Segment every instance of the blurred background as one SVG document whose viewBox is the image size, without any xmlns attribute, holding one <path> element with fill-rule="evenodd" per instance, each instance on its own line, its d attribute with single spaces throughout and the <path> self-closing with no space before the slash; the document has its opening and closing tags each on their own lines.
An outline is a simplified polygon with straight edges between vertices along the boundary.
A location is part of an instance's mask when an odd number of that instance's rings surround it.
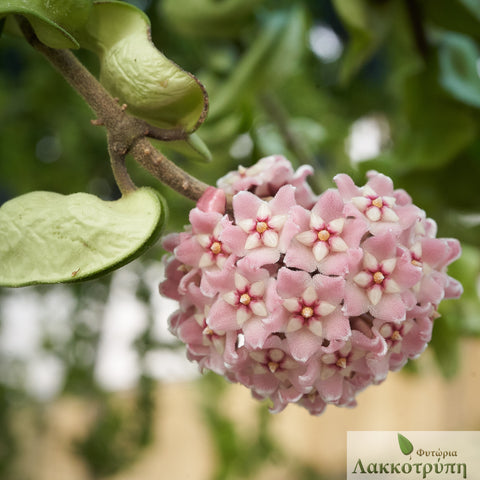
<svg viewBox="0 0 480 480">
<path fill-rule="evenodd" d="M 130 1 L 150 16 L 154 43 L 168 57 L 202 80 L 210 96 L 210 114 L 197 133 L 213 152 L 211 164 L 200 163 L 159 146 L 186 170 L 209 183 L 240 165 L 249 166 L 263 156 L 282 152 L 297 166 L 308 162 L 316 168 L 311 187 L 318 192 L 333 185 L 331 179 L 337 172 L 348 172 L 361 186 L 370 168 L 392 176 L 396 188 L 405 188 L 419 206 L 438 222 L 439 236 L 460 238 L 464 254 L 448 271 L 463 283 L 465 292 L 459 301 L 443 301 L 431 344 L 425 353 L 400 372 L 391 373 L 384 383 L 360 393 L 356 409 L 330 407 L 318 418 L 293 405 L 273 416 L 243 388 L 214 375 L 199 376 L 196 366 L 187 362 L 184 349 L 167 331 L 167 319 L 176 304 L 157 295 L 162 276 L 162 246 L 157 245 L 139 260 L 103 278 L 85 283 L 0 290 L 0 479 L 5 480 L 182 479 L 203 480 L 269 479 L 321 480 L 344 479 L 347 430 L 480 430 L 480 310 L 479 306 L 480 238 L 480 3 L 472 0 L 138 0 Z M 91 124 L 92 114 L 76 93 L 22 39 L 0 36 L 0 203 L 31 190 L 50 190 L 66 194 L 84 190 L 109 200 L 119 197 L 109 165 L 104 130 Z M 129 167 L 136 183 L 160 188 L 171 207 L 168 231 L 182 230 L 193 204 L 168 191 L 132 163 Z M 99 69 L 95 58 L 86 51 L 76 52 L 93 73 Z"/>
</svg>

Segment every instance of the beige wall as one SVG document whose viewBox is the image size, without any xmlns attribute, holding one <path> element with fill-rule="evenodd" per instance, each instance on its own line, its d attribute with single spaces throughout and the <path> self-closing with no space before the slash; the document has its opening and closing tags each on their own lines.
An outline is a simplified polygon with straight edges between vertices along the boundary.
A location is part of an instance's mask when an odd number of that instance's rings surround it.
<svg viewBox="0 0 480 480">
<path fill-rule="evenodd" d="M 345 467 L 346 431 L 351 430 L 480 430 L 480 341 L 469 340 L 462 343 L 462 369 L 453 381 L 446 381 L 439 374 L 428 350 L 418 361 L 420 375 L 413 376 L 403 373 L 391 373 L 383 384 L 369 388 L 358 396 L 358 406 L 352 409 L 329 407 L 321 417 L 312 417 L 303 409 L 291 406 L 273 418 L 271 428 L 276 439 L 291 457 L 286 463 L 301 460 L 341 477 Z M 198 406 L 200 393 L 195 383 L 166 385 L 158 390 L 159 413 L 155 426 L 155 443 L 146 450 L 138 463 L 110 480 L 164 480 L 209 480 L 214 466 L 215 458 L 208 431 L 202 420 Z M 82 434 L 89 422 L 89 405 L 65 397 L 48 408 L 47 434 L 40 439 L 33 438 L 22 467 L 27 472 L 33 467 L 35 480 L 86 480 L 90 477 L 70 450 L 71 439 Z M 221 408 L 237 421 L 240 431 L 256 428 L 254 411 L 257 405 L 245 388 L 233 384 L 229 389 Z M 281 468 L 270 465 L 257 477 L 262 480 L 291 480 L 284 464 Z"/>
</svg>

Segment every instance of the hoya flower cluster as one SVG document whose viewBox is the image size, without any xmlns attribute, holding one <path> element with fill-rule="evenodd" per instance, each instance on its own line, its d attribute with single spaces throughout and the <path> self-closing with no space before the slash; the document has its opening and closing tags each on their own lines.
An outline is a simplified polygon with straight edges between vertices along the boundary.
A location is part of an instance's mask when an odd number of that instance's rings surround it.
<svg viewBox="0 0 480 480">
<path fill-rule="evenodd" d="M 167 262 L 166 279 L 159 288 L 163 294 L 178 301 L 180 307 L 169 319 L 171 331 L 187 345 L 188 357 L 198 363 L 201 369 L 209 369 L 249 388 L 257 399 L 271 399 L 273 412 L 281 411 L 290 402 L 298 403 L 314 414 L 320 414 L 327 404 L 354 406 L 357 391 L 384 380 L 389 370 L 396 370 L 423 351 L 430 339 L 438 304 L 442 299 L 459 297 L 462 286 L 446 274 L 446 266 L 460 255 L 458 240 L 435 238 L 436 226 L 403 190 L 394 190 L 391 179 L 376 172 L 369 172 L 367 185 L 358 188 L 347 174 L 334 177 L 337 187 L 315 197 L 305 180 L 311 167 L 302 167 L 295 173 L 286 158 L 273 156 L 261 160 L 251 168 L 241 168 L 218 181 L 219 189 L 209 189 L 189 215 L 190 223 L 185 232 L 168 235 L 163 244 L 172 253 Z M 225 214 L 225 193 L 233 194 L 233 215 Z"/>
</svg>

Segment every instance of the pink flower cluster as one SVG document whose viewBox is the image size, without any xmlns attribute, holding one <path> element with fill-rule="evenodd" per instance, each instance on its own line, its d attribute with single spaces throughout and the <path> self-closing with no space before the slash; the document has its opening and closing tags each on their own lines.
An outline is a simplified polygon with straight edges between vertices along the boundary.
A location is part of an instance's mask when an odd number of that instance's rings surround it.
<svg viewBox="0 0 480 480">
<path fill-rule="evenodd" d="M 218 182 L 219 189 L 210 188 L 190 213 L 190 223 L 185 232 L 168 235 L 163 246 L 171 253 L 166 264 L 166 279 L 160 286 L 161 293 L 179 302 L 179 308 L 169 319 L 171 332 L 186 344 L 189 358 L 197 362 L 202 370 L 208 369 L 247 386 L 258 399 L 270 399 L 274 413 L 280 411 L 290 402 L 300 404 L 313 414 L 320 414 L 328 404 L 354 406 L 357 392 L 370 385 L 382 382 L 389 371 L 401 368 L 408 359 L 417 357 L 429 342 L 438 305 L 442 299 L 460 297 L 462 286 L 446 274 L 446 266 L 460 255 L 460 243 L 453 239 L 435 238 L 436 226 L 403 190 L 394 190 L 391 179 L 376 172 L 369 172 L 367 185 L 358 188 L 347 174 L 334 177 L 337 186 L 316 197 L 306 182 L 311 167 L 302 167 L 295 173 L 286 158 L 273 156 L 261 160 L 253 167 L 228 174 Z M 225 214 L 225 192 L 233 195 L 233 215 Z"/>
</svg>

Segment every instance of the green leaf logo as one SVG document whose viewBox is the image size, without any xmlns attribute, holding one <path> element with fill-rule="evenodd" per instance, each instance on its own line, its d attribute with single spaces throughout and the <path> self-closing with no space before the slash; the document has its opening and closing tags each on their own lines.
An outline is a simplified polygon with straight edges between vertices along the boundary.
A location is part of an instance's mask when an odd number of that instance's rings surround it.
<svg viewBox="0 0 480 480">
<path fill-rule="evenodd" d="M 404 436 L 399 433 L 398 434 L 398 439 L 399 445 L 401 450 L 404 455 L 410 455 L 412 452 L 414 448 L 411 442 Z"/>
</svg>

